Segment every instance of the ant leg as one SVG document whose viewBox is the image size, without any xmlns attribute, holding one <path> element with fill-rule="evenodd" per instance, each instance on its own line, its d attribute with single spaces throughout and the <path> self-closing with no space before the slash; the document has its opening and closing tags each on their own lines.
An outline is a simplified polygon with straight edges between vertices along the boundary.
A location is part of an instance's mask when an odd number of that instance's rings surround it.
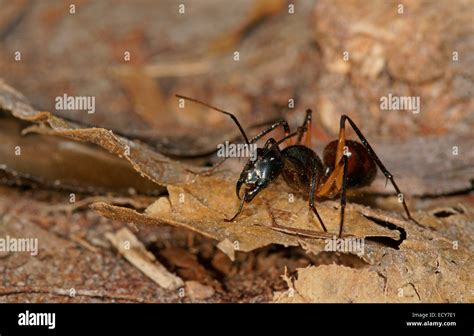
<svg viewBox="0 0 474 336">
<path fill-rule="evenodd" d="M 291 133 L 292 134 L 286 133 L 285 132 L 285 137 L 279 141 L 277 142 L 280 144 L 290 138 L 297 135 L 298 137 L 296 141 L 296 145 L 297 144 L 301 143 L 302 138 L 306 133 L 306 146 L 309 146 L 311 137 L 311 130 L 312 114 L 312 110 L 307 108 L 306 112 L 306 116 L 302 126 L 298 127 L 297 132 Z"/>
<path fill-rule="evenodd" d="M 325 179 L 324 183 L 318 188 L 317 192 L 317 196 L 326 196 L 330 195 L 333 190 L 334 185 L 335 183 L 337 188 L 337 184 L 338 178 L 342 177 L 343 161 L 339 161 L 329 176 Z"/>
<path fill-rule="evenodd" d="M 366 149 L 370 157 L 372 158 L 388 180 L 389 180 L 396 191 L 398 195 L 402 195 L 402 201 L 403 207 L 408 218 L 416 223 L 418 223 L 412 218 L 406 203 L 404 197 L 394 179 L 393 175 L 386 168 L 376 154 L 360 130 L 350 117 L 346 115 L 342 115 L 340 121 L 340 136 L 339 141 L 338 148 L 336 155 L 336 162 L 342 158 L 342 151 L 339 157 L 338 156 L 339 151 L 344 149 L 339 148 L 340 143 L 341 145 L 341 134 L 343 138 L 342 142 L 346 141 L 344 140 L 345 121 L 347 120 L 355 132 Z M 345 145 L 343 143 L 342 147 Z"/>
<path fill-rule="evenodd" d="M 331 174 L 327 177 L 323 184 L 318 188 L 317 192 L 317 196 L 326 196 L 332 194 L 333 190 L 341 190 L 340 205 L 340 219 L 339 238 L 343 237 L 342 236 L 345 216 L 346 196 L 347 185 L 348 163 L 348 156 L 343 154 L 342 160 L 338 162 Z M 341 188 L 338 187 L 338 181 L 341 181 Z"/>
<path fill-rule="evenodd" d="M 343 229 L 345 212 L 346 198 L 347 181 L 348 163 L 348 159 L 347 155 L 343 155 L 343 169 L 342 186 L 340 204 L 340 223 L 339 234 L 339 238 L 342 238 Z"/>
<path fill-rule="evenodd" d="M 316 189 L 319 183 L 320 179 L 320 171 L 318 166 L 314 165 L 313 173 L 312 176 L 310 184 L 309 205 L 312 210 L 317 217 L 325 233 L 327 230 L 315 206 L 314 198 L 315 198 Z"/>
<path fill-rule="evenodd" d="M 227 222 L 233 222 L 242 211 L 246 196 L 245 193 L 241 200 L 238 211 L 237 211 L 235 215 L 230 219 L 225 218 L 224 221 Z"/>
<path fill-rule="evenodd" d="M 299 128 L 303 130 L 299 135 L 297 139 L 296 144 L 300 144 L 304 135 L 306 135 L 305 142 L 305 146 L 310 147 L 311 143 L 311 137 L 312 117 L 312 110 L 307 108 L 306 112 L 306 116 L 302 126 Z"/>
<path fill-rule="evenodd" d="M 297 131 L 290 134 L 286 136 L 278 141 L 277 142 L 276 144 L 279 145 L 284 142 L 290 138 L 291 138 L 300 134 L 302 130 L 303 129 L 299 128 L 298 129 Z"/>
<path fill-rule="evenodd" d="M 275 129 L 279 126 L 283 127 L 285 133 L 285 137 L 289 135 L 290 133 L 290 129 L 288 124 L 286 120 L 282 119 L 281 119 L 270 126 L 266 129 L 262 131 L 255 136 L 251 139 L 250 139 L 249 143 L 254 143 L 264 136 L 269 133 Z"/>
</svg>

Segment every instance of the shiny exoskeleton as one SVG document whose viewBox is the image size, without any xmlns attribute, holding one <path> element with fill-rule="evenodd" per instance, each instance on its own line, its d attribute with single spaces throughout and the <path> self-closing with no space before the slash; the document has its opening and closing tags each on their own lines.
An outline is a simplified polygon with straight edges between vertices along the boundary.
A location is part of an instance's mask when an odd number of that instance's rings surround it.
<svg viewBox="0 0 474 336">
<path fill-rule="evenodd" d="M 329 143 L 325 148 L 323 154 L 323 160 L 310 148 L 312 111 L 307 109 L 304 124 L 295 132 L 291 133 L 287 122 L 283 119 L 278 121 L 249 140 L 243 129 L 235 116 L 228 112 L 221 110 L 192 98 L 178 96 L 178 97 L 199 103 L 230 116 L 238 127 L 248 145 L 252 144 L 278 127 L 282 127 L 286 136 L 278 141 L 270 137 L 262 148 L 258 148 L 256 157 L 248 161 L 241 173 L 236 185 L 236 194 L 241 200 L 239 208 L 234 217 L 225 221 L 234 221 L 242 211 L 244 203 L 249 203 L 263 190 L 281 175 L 289 186 L 301 193 L 308 195 L 309 206 L 317 217 L 324 231 L 328 232 L 316 208 L 315 203 L 315 197 L 333 197 L 340 192 L 340 220 L 339 237 L 343 234 L 344 214 L 347 188 L 356 188 L 370 185 L 375 178 L 378 166 L 386 177 L 392 184 L 397 193 L 402 195 L 391 173 L 387 170 L 355 123 L 346 115 L 341 116 L 339 138 Z M 345 122 L 348 122 L 359 138 L 360 142 L 345 139 Z M 280 145 L 296 136 L 296 142 L 281 150 Z M 401 197 L 402 203 L 408 218 L 413 220 L 403 197 Z M 306 135 L 306 144 L 302 144 L 302 138 Z M 224 159 L 208 171 L 214 170 Z"/>
</svg>

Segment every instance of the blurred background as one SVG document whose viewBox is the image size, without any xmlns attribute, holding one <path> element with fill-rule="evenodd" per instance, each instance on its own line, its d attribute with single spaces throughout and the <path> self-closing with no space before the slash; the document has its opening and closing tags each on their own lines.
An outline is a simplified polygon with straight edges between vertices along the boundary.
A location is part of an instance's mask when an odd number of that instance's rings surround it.
<svg viewBox="0 0 474 336">
<path fill-rule="evenodd" d="M 271 0 L 226 2 L 210 0 L 198 3 L 190 1 L 98 1 L 82 0 L 71 3 L 62 1 L 17 1 L 0 1 L 0 71 L 5 81 L 22 92 L 37 109 L 55 111 L 55 97 L 65 94 L 96 97 L 97 112 L 91 115 L 82 112 L 56 111 L 64 117 L 120 131 L 180 140 L 193 128 L 218 133 L 232 127 L 226 120 L 209 114 L 184 115 L 177 113 L 175 93 L 185 94 L 235 112 L 246 126 L 280 114 L 293 120 L 309 107 L 317 111 L 316 138 L 334 137 L 338 130 L 338 116 L 343 113 L 351 115 L 371 139 L 404 139 L 432 134 L 469 133 L 473 124 L 472 82 L 473 78 L 473 46 L 472 1 L 295 1 Z M 401 96 L 420 96 L 422 113 L 417 115 L 404 111 L 380 111 L 380 98 L 389 94 Z M 288 99 L 295 99 L 294 109 L 288 108 Z M 21 61 L 14 60 L 16 51 L 21 52 Z M 239 52 L 239 61 L 234 60 L 235 52 Z"/>
</svg>

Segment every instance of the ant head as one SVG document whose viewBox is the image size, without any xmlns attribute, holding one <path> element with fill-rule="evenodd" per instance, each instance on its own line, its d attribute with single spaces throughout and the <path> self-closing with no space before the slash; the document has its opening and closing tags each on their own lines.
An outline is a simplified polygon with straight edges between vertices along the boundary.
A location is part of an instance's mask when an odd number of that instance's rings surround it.
<svg viewBox="0 0 474 336">
<path fill-rule="evenodd" d="M 250 202 L 258 193 L 269 185 L 269 183 L 276 179 L 283 169 L 283 160 L 278 145 L 274 139 L 269 139 L 263 148 L 257 148 L 255 156 L 251 158 L 242 171 L 236 186 L 236 192 L 239 199 L 241 198 L 240 193 L 242 186 L 244 186 L 244 195 L 245 201 Z"/>
</svg>

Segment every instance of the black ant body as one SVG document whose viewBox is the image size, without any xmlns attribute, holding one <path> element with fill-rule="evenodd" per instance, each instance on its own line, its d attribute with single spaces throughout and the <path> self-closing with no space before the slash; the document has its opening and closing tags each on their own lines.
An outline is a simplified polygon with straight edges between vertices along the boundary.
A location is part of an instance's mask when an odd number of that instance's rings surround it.
<svg viewBox="0 0 474 336">
<path fill-rule="evenodd" d="M 250 203 L 255 196 L 281 175 L 289 186 L 299 191 L 309 195 L 309 206 L 317 217 L 324 231 L 328 232 L 316 208 L 315 203 L 315 197 L 332 197 L 340 193 L 340 222 L 339 237 L 342 237 L 343 230 L 347 188 L 356 188 L 370 185 L 375 178 L 378 166 L 385 176 L 392 184 L 397 193 L 401 198 L 404 209 L 408 218 L 413 220 L 403 197 L 391 173 L 387 170 L 355 123 L 346 115 L 341 115 L 339 139 L 329 143 L 325 148 L 323 154 L 323 160 L 310 148 L 312 111 L 308 108 L 304 124 L 295 132 L 291 133 L 288 123 L 283 119 L 278 121 L 249 140 L 245 132 L 236 117 L 232 114 L 195 99 L 179 95 L 177 97 L 198 103 L 230 116 L 238 127 L 247 145 L 253 144 L 261 138 L 278 127 L 282 127 L 285 133 L 284 137 L 278 141 L 272 138 L 268 139 L 263 147 L 257 149 L 256 158 L 247 163 L 241 173 L 236 185 L 236 194 L 241 200 L 239 208 L 234 216 L 226 221 L 234 221 L 242 211 L 245 202 Z M 345 130 L 346 120 L 359 137 L 360 142 L 345 139 Z M 297 136 L 295 143 L 281 150 L 279 145 Z M 207 172 L 211 172 L 227 158 L 224 158 Z M 301 141 L 306 134 L 305 144 Z M 242 196 L 241 188 L 245 188 Z"/>
</svg>

